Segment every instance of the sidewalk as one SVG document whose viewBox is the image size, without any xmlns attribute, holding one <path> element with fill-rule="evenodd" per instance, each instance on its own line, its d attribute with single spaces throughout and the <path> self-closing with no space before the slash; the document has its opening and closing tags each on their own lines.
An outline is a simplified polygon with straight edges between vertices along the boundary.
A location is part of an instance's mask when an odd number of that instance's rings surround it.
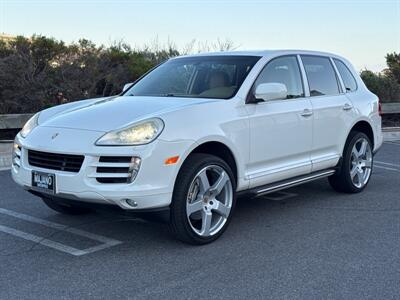
<svg viewBox="0 0 400 300">
<path fill-rule="evenodd" d="M 1 143 L 0 141 L 0 171 L 9 169 L 12 163 L 12 143 Z M 384 128 L 382 132 L 383 134 L 384 141 L 400 141 L 400 128 Z"/>
</svg>

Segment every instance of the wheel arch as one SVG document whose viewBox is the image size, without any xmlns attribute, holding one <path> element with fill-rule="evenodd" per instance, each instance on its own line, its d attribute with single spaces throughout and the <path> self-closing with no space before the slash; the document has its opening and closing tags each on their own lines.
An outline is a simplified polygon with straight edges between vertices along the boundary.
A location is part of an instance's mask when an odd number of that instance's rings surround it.
<svg viewBox="0 0 400 300">
<path fill-rule="evenodd" d="M 346 144 L 348 143 L 349 137 L 351 132 L 356 131 L 362 132 L 366 134 L 369 138 L 372 144 L 372 149 L 374 149 L 375 141 L 375 137 L 374 133 L 373 128 L 368 120 L 362 119 L 360 119 L 355 122 L 354 122 L 347 134 L 343 143 L 341 146 L 341 157 L 343 156 L 343 152 L 344 152 Z"/>
<path fill-rule="evenodd" d="M 237 162 L 233 153 L 231 149 L 225 144 L 221 142 L 215 141 L 208 141 L 210 142 L 206 142 L 199 145 L 191 151 L 189 155 L 195 153 L 199 153 L 210 154 L 218 157 L 225 161 L 230 167 L 235 177 L 236 184 L 237 182 L 239 177 L 238 175 L 238 171 Z"/>
<path fill-rule="evenodd" d="M 372 144 L 372 149 L 374 149 L 375 140 L 374 139 L 374 133 L 373 129 L 371 125 L 368 121 L 364 120 L 359 120 L 353 125 L 348 134 L 349 137 L 350 132 L 355 131 L 361 132 L 367 135 L 370 140 Z"/>
<path fill-rule="evenodd" d="M 182 161 L 180 165 L 176 176 L 174 185 L 175 185 L 177 177 L 179 173 L 182 166 L 191 154 L 198 153 L 203 153 L 213 155 L 218 157 L 224 160 L 230 167 L 235 177 L 236 185 L 239 185 L 240 172 L 241 172 L 239 163 L 237 156 L 235 156 L 234 151 L 227 144 L 222 141 L 215 139 L 211 140 L 206 140 L 202 142 L 193 144 L 187 152 Z"/>
</svg>

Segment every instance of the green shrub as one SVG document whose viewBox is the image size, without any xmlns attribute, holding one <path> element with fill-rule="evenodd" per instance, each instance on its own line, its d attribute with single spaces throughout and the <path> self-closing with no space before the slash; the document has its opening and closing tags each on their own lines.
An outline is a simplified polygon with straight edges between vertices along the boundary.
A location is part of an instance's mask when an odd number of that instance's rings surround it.
<svg viewBox="0 0 400 300">
<path fill-rule="evenodd" d="M 87 40 L 81 40 L 77 43 L 66 45 L 61 41 L 41 36 L 34 36 L 30 39 L 20 36 L 8 43 L 0 41 L 0 114 L 9 113 L 20 113 L 35 112 L 47 107 L 59 104 L 63 102 L 95 97 L 114 95 L 120 93 L 124 83 L 134 81 L 157 64 L 173 56 L 179 55 L 178 51 L 172 48 L 165 50 L 150 51 L 149 49 L 141 50 L 134 50 L 124 43 L 116 43 L 108 47 L 98 46 Z"/>
<path fill-rule="evenodd" d="M 162 48 L 156 40 L 153 47 L 145 47 L 141 50 L 133 49 L 124 42 L 115 43 L 108 47 L 96 45 L 90 41 L 83 39 L 67 46 L 64 42 L 42 36 L 33 36 L 29 38 L 19 36 L 14 40 L 7 42 L 0 40 L 0 114 L 11 113 L 31 113 L 68 101 L 73 101 L 88 98 L 114 95 L 120 93 L 124 83 L 133 82 L 150 69 L 161 62 L 180 53 L 172 43 Z M 400 101 L 400 54 L 393 53 L 386 56 L 388 68 L 385 72 L 377 74 L 367 70 L 361 72 L 361 76 L 369 89 L 380 97 L 383 102 Z M 230 50 L 235 47 L 230 40 L 218 40 L 215 44 L 198 43 L 198 50 L 208 51 L 215 50 Z M 184 54 L 192 52 L 196 41 L 192 40 L 186 47 Z"/>
<path fill-rule="evenodd" d="M 391 102 L 400 101 L 400 86 L 395 79 L 391 76 L 379 73 L 375 73 L 368 70 L 363 70 L 360 75 L 366 85 L 370 91 L 377 95 L 382 102 Z"/>
</svg>

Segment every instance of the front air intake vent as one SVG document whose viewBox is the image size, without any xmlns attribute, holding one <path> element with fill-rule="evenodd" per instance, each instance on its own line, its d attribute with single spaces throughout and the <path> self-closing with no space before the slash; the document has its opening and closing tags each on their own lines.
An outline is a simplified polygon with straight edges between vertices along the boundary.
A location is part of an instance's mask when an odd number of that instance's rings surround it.
<svg viewBox="0 0 400 300">
<path fill-rule="evenodd" d="M 19 145 L 15 144 L 14 143 L 14 147 L 12 163 L 15 168 L 19 169 L 19 168 L 21 164 L 21 147 Z"/>
<path fill-rule="evenodd" d="M 126 183 L 131 183 L 135 178 L 139 170 L 141 161 L 139 157 L 123 156 L 103 156 L 99 158 L 99 162 L 95 165 L 97 166 L 95 175 L 96 179 L 99 183 L 109 184 Z"/>
</svg>

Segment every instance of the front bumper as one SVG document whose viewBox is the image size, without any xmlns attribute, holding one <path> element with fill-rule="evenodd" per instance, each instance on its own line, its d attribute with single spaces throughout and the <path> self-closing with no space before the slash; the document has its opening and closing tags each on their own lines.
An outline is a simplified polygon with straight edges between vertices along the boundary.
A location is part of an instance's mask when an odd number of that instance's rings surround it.
<svg viewBox="0 0 400 300">
<path fill-rule="evenodd" d="M 20 146 L 19 166 L 13 165 L 11 171 L 14 181 L 28 190 L 33 190 L 31 180 L 33 170 L 55 174 L 55 194 L 49 196 L 87 203 L 117 205 L 126 210 L 139 210 L 166 207 L 171 203 L 173 188 L 178 171 L 181 163 L 180 159 L 175 165 L 164 165 L 165 158 L 176 156 L 183 157 L 185 150 L 189 148 L 191 141 L 168 142 L 161 140 L 157 140 L 147 145 L 133 147 L 129 146 L 117 147 L 95 146 L 94 142 L 104 133 L 92 131 L 84 131 L 62 128 L 40 127 L 34 130 L 25 140 L 17 136 L 15 144 Z M 141 166 L 135 180 L 131 183 L 101 183 L 96 180 L 96 170 L 101 156 L 136 156 L 141 158 Z M 30 166 L 28 159 L 28 150 L 32 150 L 44 152 L 77 155 L 84 155 L 84 159 L 79 172 L 75 173 Z M 55 131 L 60 135 L 52 142 L 49 137 L 53 136 Z"/>
</svg>

